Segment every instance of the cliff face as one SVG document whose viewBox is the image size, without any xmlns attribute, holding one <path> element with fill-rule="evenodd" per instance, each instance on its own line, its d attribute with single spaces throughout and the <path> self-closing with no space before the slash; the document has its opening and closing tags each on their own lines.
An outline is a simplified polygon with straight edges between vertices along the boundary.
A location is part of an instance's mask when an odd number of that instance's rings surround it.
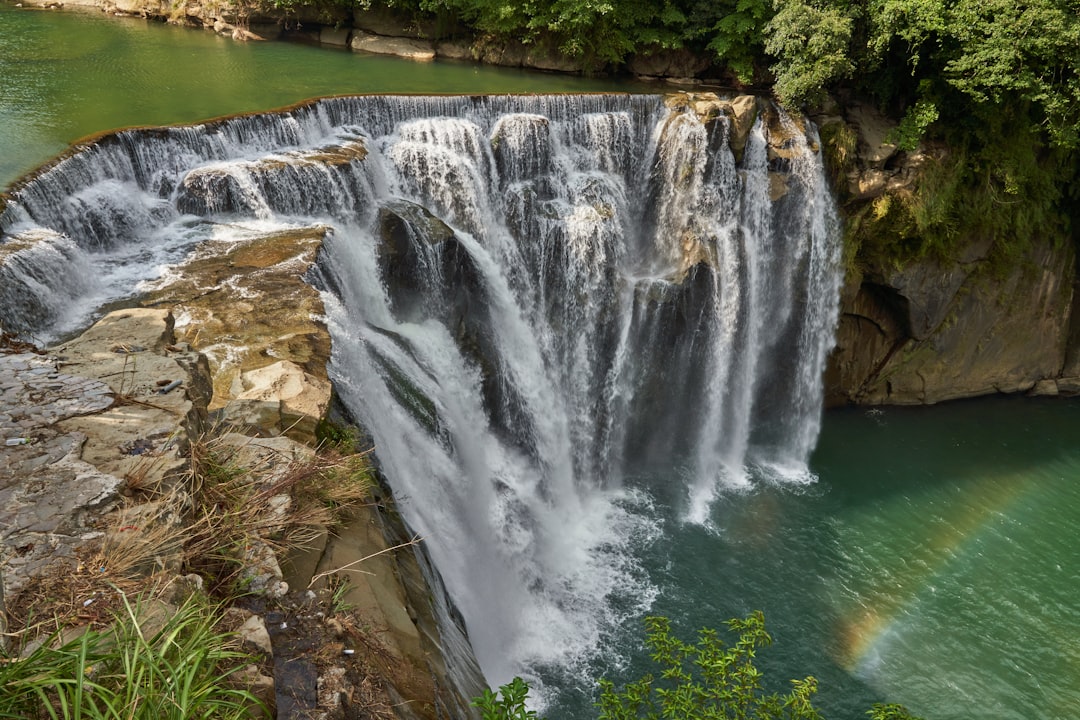
<svg viewBox="0 0 1080 720">
<path fill-rule="evenodd" d="M 826 391 L 829 404 L 925 404 L 998 392 L 1073 393 L 1080 391 L 1076 329 L 1072 328 L 1076 253 L 1068 238 L 1041 237 L 1007 265 L 992 257 L 993 238 L 972 235 L 947 259 L 931 256 L 898 264 L 885 253 L 858 251 L 851 257 L 841 303 L 837 342 L 826 376 Z M 847 198 L 843 211 L 850 225 L 869 207 L 911 192 L 931 152 L 900 153 L 885 141 L 890 124 L 873 110 L 855 103 L 819 120 L 825 135 L 847 133 L 856 156 L 838 190 Z"/>
<path fill-rule="evenodd" d="M 1054 247 L 1048 243 L 1028 252 L 1019 266 L 1002 279 L 979 271 L 978 247 L 970 248 L 974 258 L 968 263 L 919 262 L 898 270 L 884 270 L 860 276 L 844 288 L 836 346 L 827 375 L 827 390 L 830 403 L 851 402 L 863 404 L 921 404 L 998 392 L 1024 392 L 1036 388 L 1047 394 L 1076 390 L 1075 367 L 1065 368 L 1073 292 L 1075 254 L 1071 246 Z"/>
</svg>

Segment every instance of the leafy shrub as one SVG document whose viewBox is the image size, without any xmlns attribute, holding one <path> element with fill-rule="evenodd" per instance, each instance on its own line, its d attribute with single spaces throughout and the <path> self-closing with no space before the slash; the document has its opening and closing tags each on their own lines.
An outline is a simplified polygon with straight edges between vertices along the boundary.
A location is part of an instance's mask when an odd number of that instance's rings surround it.
<svg viewBox="0 0 1080 720">
<path fill-rule="evenodd" d="M 683 642 L 671 634 L 670 620 L 662 617 L 646 617 L 646 644 L 652 660 L 661 668 L 659 680 L 650 674 L 619 689 L 608 680 L 600 680 L 599 720 L 655 720 L 674 718 L 689 720 L 823 720 L 811 701 L 817 690 L 817 681 L 812 677 L 791 681 L 792 689 L 787 694 L 765 693 L 762 673 L 755 664 L 756 651 L 771 644 L 772 638 L 765 629 L 763 613 L 756 611 L 744 619 L 728 620 L 728 629 L 739 636 L 732 646 L 726 645 L 715 630 L 703 629 L 696 644 Z M 480 709 L 483 720 L 536 720 L 536 712 L 527 709 L 528 685 L 520 678 L 515 678 L 496 693 L 488 690 L 472 703 Z M 874 720 L 917 720 L 900 704 L 874 704 L 867 714 Z"/>
</svg>

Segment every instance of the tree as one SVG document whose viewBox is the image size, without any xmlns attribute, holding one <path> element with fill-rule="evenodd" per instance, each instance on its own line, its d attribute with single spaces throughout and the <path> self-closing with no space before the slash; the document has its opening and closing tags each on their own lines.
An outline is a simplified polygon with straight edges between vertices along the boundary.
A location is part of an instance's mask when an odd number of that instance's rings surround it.
<svg viewBox="0 0 1080 720">
<path fill-rule="evenodd" d="M 817 681 L 812 677 L 792 681 L 793 689 L 785 695 L 764 693 L 762 683 L 763 675 L 754 662 L 757 650 L 772 644 L 772 638 L 765 629 L 763 613 L 756 611 L 744 619 L 728 620 L 728 629 L 738 634 L 738 641 L 727 647 L 714 629 L 702 629 L 697 644 L 688 644 L 672 636 L 668 618 L 650 617 L 646 619 L 646 646 L 651 652 L 651 659 L 661 667 L 661 684 L 650 674 L 619 691 L 607 679 L 600 682 L 599 720 L 637 720 L 641 718 L 679 718 L 707 720 L 721 719 L 744 720 L 773 718 L 788 720 L 821 720 L 821 716 L 813 706 L 812 699 L 817 690 Z"/>
<path fill-rule="evenodd" d="M 646 617 L 646 644 L 652 660 L 660 666 L 660 678 L 649 675 L 620 689 L 606 679 L 600 681 L 599 720 L 781 720 L 824 720 L 812 701 L 818 682 L 812 677 L 791 681 L 792 689 L 786 694 L 766 693 L 763 687 L 763 675 L 755 664 L 756 651 L 771 644 L 772 638 L 765 629 L 763 613 L 756 611 L 744 619 L 728 620 L 728 629 L 739 636 L 732 646 L 725 645 L 714 629 L 702 629 L 697 644 L 685 643 L 672 635 L 669 619 L 661 617 Z M 483 720 L 536 720 L 536 713 L 526 709 L 528 687 L 519 677 L 495 693 L 488 690 L 472 703 L 481 710 Z M 874 720 L 917 720 L 902 706 L 876 704 L 866 713 Z"/>
<path fill-rule="evenodd" d="M 783 101 L 793 104 L 818 102 L 829 85 L 850 76 L 854 68 L 850 51 L 854 17 L 842 8 L 825 0 L 775 0 L 776 14 L 766 27 L 765 50 L 777 59 L 772 68 L 776 77 L 774 90 Z"/>
</svg>

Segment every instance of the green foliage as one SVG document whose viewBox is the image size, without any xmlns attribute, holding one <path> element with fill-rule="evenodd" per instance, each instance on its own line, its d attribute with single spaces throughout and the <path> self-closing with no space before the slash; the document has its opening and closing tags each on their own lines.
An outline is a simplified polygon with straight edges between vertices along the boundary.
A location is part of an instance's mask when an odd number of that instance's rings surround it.
<svg viewBox="0 0 1080 720">
<path fill-rule="evenodd" d="M 744 619 L 729 619 L 727 628 L 738 636 L 730 647 L 722 641 L 715 630 L 703 629 L 696 644 L 685 643 L 672 635 L 669 619 L 661 617 L 646 617 L 646 645 L 652 659 L 660 668 L 660 678 L 649 675 L 618 690 L 609 680 L 600 680 L 599 720 L 823 720 L 812 701 L 818 682 L 812 677 L 791 681 L 792 688 L 787 694 L 765 693 L 762 674 L 755 664 L 757 650 L 772 644 L 772 638 L 765 629 L 763 613 L 756 611 Z M 481 710 L 482 720 L 536 720 L 536 713 L 526 709 L 528 686 L 518 677 L 495 693 L 488 689 L 472 703 Z M 876 704 L 866 713 L 874 720 L 917 720 L 902 706 Z"/>
<path fill-rule="evenodd" d="M 924 98 L 919 100 L 909 108 L 898 126 L 885 140 L 895 144 L 900 151 L 911 151 L 915 150 L 931 125 L 939 119 L 939 112 L 936 104 Z"/>
<path fill-rule="evenodd" d="M 742 82 L 750 82 L 753 78 L 755 66 L 763 48 L 764 28 L 772 14 L 768 0 L 738 0 L 733 6 L 729 4 L 717 4 L 720 16 L 706 33 L 712 37 L 707 46 L 722 61 L 731 69 Z"/>
<path fill-rule="evenodd" d="M 1032 121 L 1045 131 L 1054 145 L 1075 148 L 1079 142 L 1080 100 L 1080 3 L 1057 0 L 1037 0 L 1021 3 L 1004 0 L 963 0 L 952 7 L 949 16 L 950 39 L 955 51 L 944 56 L 944 69 L 949 84 L 977 103 L 1012 106 L 1028 105 Z"/>
<path fill-rule="evenodd" d="M 819 102 L 828 84 L 850 76 L 855 67 L 848 49 L 852 36 L 854 19 L 840 8 L 823 0 L 775 0 L 776 13 L 766 28 L 765 50 L 778 59 L 772 68 L 776 76 L 775 91 L 783 101 L 794 104 Z"/>
<path fill-rule="evenodd" d="M 773 640 L 766 630 L 762 613 L 758 610 L 746 618 L 728 620 L 728 628 L 739 636 L 731 646 L 725 645 L 714 629 L 701 630 L 697 644 L 688 644 L 672 636 L 669 622 L 666 618 L 652 617 L 646 619 L 646 644 L 652 658 L 661 668 L 660 683 L 650 674 L 618 691 L 610 681 L 601 680 L 600 720 L 624 720 L 677 718 L 749 720 L 755 718 L 771 718 L 797 720 L 820 720 L 821 716 L 811 703 L 818 686 L 813 677 L 792 681 L 792 691 L 783 695 L 764 692 L 762 674 L 755 664 L 756 651 L 771 644 Z"/>
<path fill-rule="evenodd" d="M 356 426 L 338 423 L 324 417 L 316 425 L 315 432 L 318 448 L 331 448 L 339 452 L 345 453 L 358 452 L 361 441 L 361 432 Z"/>
<path fill-rule="evenodd" d="M 904 706 L 897 704 L 876 704 L 866 714 L 873 720 L 917 720 Z"/>
<path fill-rule="evenodd" d="M 232 676 L 251 659 L 231 648 L 231 637 L 216 630 L 217 612 L 195 597 L 174 612 L 159 607 L 131 605 L 125 597 L 123 609 L 105 631 L 89 629 L 73 640 L 46 642 L 25 657 L 4 658 L 0 665 L 0 718 L 116 720 L 186 720 L 190 718 L 243 718 L 262 705 L 247 691 L 231 685 Z"/>
<path fill-rule="evenodd" d="M 482 720 L 536 720 L 537 716 L 535 712 L 526 708 L 528 685 L 519 677 L 515 677 L 511 682 L 501 687 L 498 693 L 494 693 L 489 689 L 485 689 L 483 694 L 473 700 L 472 705 L 480 709 Z"/>
</svg>

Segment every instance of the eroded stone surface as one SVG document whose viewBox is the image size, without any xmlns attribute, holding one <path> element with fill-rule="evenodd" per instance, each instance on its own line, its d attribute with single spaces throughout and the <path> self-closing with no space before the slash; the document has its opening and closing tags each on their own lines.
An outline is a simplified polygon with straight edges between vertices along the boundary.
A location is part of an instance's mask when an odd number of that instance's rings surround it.
<svg viewBox="0 0 1080 720">
<path fill-rule="evenodd" d="M 418 61 L 429 61 L 434 59 L 435 55 L 434 45 L 431 41 L 419 39 L 396 37 L 386 37 L 357 30 L 353 34 L 349 44 L 352 50 L 386 55 L 390 55 Z"/>
<path fill-rule="evenodd" d="M 171 345 L 172 316 L 162 310 L 127 310 L 112 312 L 79 337 L 45 355 L 29 353 L 0 354 L 0 544 L 0 563 L 5 591 L 9 597 L 23 587 L 28 578 L 54 564 L 73 561 L 80 546 L 105 535 L 102 518 L 120 504 L 122 489 L 133 484 L 160 485 L 186 466 L 182 451 L 191 433 L 199 431 L 206 406 L 191 402 L 187 390 L 208 383 L 195 377 L 199 366 L 190 353 Z M 162 380 L 180 380 L 180 385 L 164 395 L 159 387 Z"/>
<path fill-rule="evenodd" d="M 146 296 L 146 304 L 171 308 L 178 318 L 177 337 L 197 345 L 209 360 L 213 381 L 213 397 L 209 403 L 210 410 L 221 409 L 258 384 L 245 375 L 286 359 L 329 398 L 326 368 L 330 354 L 330 337 L 321 319 L 324 309 L 318 292 L 302 279 L 312 266 L 327 230 L 323 225 L 280 232 L 254 234 L 246 240 L 212 241 L 204 244 L 188 262 L 176 268 Z M 281 399 L 261 397 L 257 401 L 249 395 L 245 407 L 235 411 L 244 415 L 243 423 L 274 435 L 283 431 Z M 304 432 L 312 432 L 320 416 L 306 416 Z"/>
</svg>

